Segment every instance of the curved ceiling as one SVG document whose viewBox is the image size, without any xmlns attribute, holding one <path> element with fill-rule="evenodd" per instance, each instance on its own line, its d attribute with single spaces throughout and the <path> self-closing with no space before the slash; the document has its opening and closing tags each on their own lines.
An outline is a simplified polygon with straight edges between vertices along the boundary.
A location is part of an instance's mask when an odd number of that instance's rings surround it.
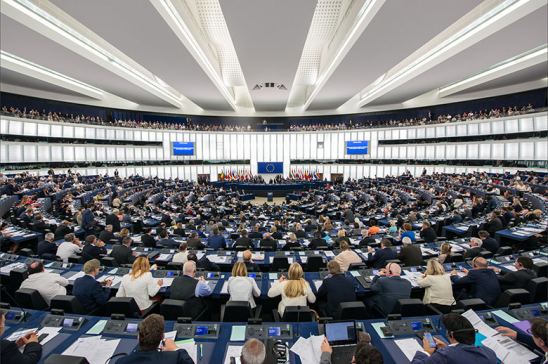
<svg viewBox="0 0 548 364">
<path fill-rule="evenodd" d="M 172 113 L 238 116 L 286 116 L 349 113 L 420 106 L 458 101 L 548 86 L 548 0 L 282 0 L 273 2 L 269 0 L 116 0 L 1 0 L 1 50 L 0 87 L 4 91 L 103 106 Z"/>
</svg>

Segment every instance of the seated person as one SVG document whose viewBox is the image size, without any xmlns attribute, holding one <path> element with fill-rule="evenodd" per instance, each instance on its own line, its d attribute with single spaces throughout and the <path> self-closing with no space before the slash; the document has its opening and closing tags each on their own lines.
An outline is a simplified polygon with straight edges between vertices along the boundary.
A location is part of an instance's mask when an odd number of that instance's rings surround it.
<svg viewBox="0 0 548 364">
<path fill-rule="evenodd" d="M 346 272 L 351 264 L 359 263 L 363 263 L 363 262 L 359 255 L 351 249 L 350 245 L 344 239 L 340 244 L 340 249 L 341 251 L 334 259 L 339 265 L 342 273 Z"/>
<path fill-rule="evenodd" d="M 22 282 L 20 288 L 34 289 L 38 291 L 49 306 L 52 298 L 57 295 L 66 295 L 66 286 L 70 283 L 67 279 L 61 276 L 57 273 L 49 272 L 45 271 L 43 263 L 40 261 L 33 261 L 28 268 L 28 272 L 29 276 Z"/>
<path fill-rule="evenodd" d="M 478 234 L 479 237 L 482 241 L 483 242 L 481 246 L 484 249 L 489 251 L 494 254 L 496 254 L 499 248 L 499 242 L 494 238 L 492 238 L 488 232 L 484 230 L 480 230 Z"/>
<path fill-rule="evenodd" d="M 85 262 L 92 259 L 96 259 L 100 260 L 101 255 L 107 255 L 107 251 L 105 247 L 105 243 L 98 239 L 97 239 L 95 235 L 88 235 L 85 240 L 86 242 L 82 250 L 82 260 Z"/>
<path fill-rule="evenodd" d="M 450 312 L 451 306 L 455 304 L 456 302 L 453 296 L 452 284 L 449 275 L 446 275 L 443 267 L 436 258 L 428 259 L 426 270 L 422 277 L 417 279 L 418 286 L 425 289 L 423 300 L 424 304 L 430 304 L 439 310 L 444 313 Z"/>
<path fill-rule="evenodd" d="M 70 226 L 70 222 L 66 220 L 63 220 L 56 229 L 54 233 L 55 237 L 54 236 L 54 240 L 58 240 L 63 239 L 66 235 L 74 232 L 72 228 Z"/>
<path fill-rule="evenodd" d="M 383 364 L 384 362 L 382 354 L 379 350 L 370 343 L 371 339 L 369 334 L 359 333 L 359 340 L 356 346 L 354 354 L 351 363 L 354 364 Z M 333 349 L 331 347 L 326 337 L 321 344 L 321 352 L 320 364 L 332 364 L 331 357 Z"/>
<path fill-rule="evenodd" d="M 516 260 L 514 264 L 516 271 L 504 271 L 498 268 L 494 267 L 488 267 L 498 273 L 499 273 L 498 279 L 501 286 L 501 291 L 505 292 L 504 291 L 508 289 L 511 289 L 527 287 L 528 283 L 533 279 L 537 277 L 536 273 L 533 269 L 534 263 L 532 259 L 528 257 L 524 256 L 519 256 Z"/>
<path fill-rule="evenodd" d="M 252 364 L 265 363 L 266 355 L 266 348 L 263 342 L 257 339 L 252 338 L 247 340 L 243 345 L 241 354 L 240 359 L 240 364 Z"/>
<path fill-rule="evenodd" d="M 278 312 L 281 318 L 282 317 L 287 306 L 307 306 L 307 301 L 310 303 L 314 303 L 316 298 L 308 283 L 304 278 L 304 273 L 300 263 L 292 263 L 288 271 L 288 279 L 283 275 L 281 275 L 278 281 L 274 282 L 268 292 L 268 297 L 272 298 L 274 297 L 281 296 L 281 300 L 278 306 Z"/>
<path fill-rule="evenodd" d="M 314 238 L 311 240 L 309 246 L 308 244 L 308 249 L 312 250 L 324 248 L 323 249 L 329 248 L 327 242 L 323 239 L 322 238 L 322 234 L 319 230 L 314 233 Z"/>
<path fill-rule="evenodd" d="M 207 247 L 215 250 L 224 249 L 226 248 L 226 241 L 224 237 L 220 234 L 219 228 L 215 226 L 212 230 L 212 232 L 209 236 L 207 240 Z"/>
<path fill-rule="evenodd" d="M 349 245 L 351 244 L 350 239 L 346 236 L 346 232 L 344 229 L 340 229 L 337 233 L 337 237 L 334 242 L 334 247 L 339 247 L 340 245 L 343 241 L 347 243 Z"/>
<path fill-rule="evenodd" d="M 114 234 L 113 231 L 113 226 L 111 225 L 106 225 L 104 230 L 99 234 L 99 239 L 104 242 L 107 243 L 114 243 L 114 244 L 118 242 L 118 240 Z"/>
<path fill-rule="evenodd" d="M 14 342 L 2 338 L 0 344 L 0 356 L 3 364 L 34 364 L 38 363 L 42 355 L 42 345 L 38 341 L 38 336 L 36 332 L 32 332 L 25 335 Z M 0 310 L 0 335 L 3 335 L 5 330 L 5 319 L 4 312 Z M 23 346 L 25 349 L 20 350 Z"/>
<path fill-rule="evenodd" d="M 75 237 L 74 233 L 71 233 L 64 236 L 64 242 L 59 245 L 57 251 L 56 256 L 58 256 L 64 263 L 68 263 L 68 258 L 75 257 L 82 252 L 82 245 L 79 239 Z"/>
<path fill-rule="evenodd" d="M 172 262 L 179 263 L 185 263 L 188 259 L 188 255 L 187 244 L 188 243 L 184 242 L 179 245 L 178 251 L 174 256 L 173 255 Z"/>
<path fill-rule="evenodd" d="M 242 301 L 249 302 L 252 309 L 256 308 L 254 297 L 260 297 L 261 292 L 254 278 L 248 277 L 247 268 L 243 262 L 236 262 L 233 267 L 232 271 L 232 275 L 229 279 L 227 288 L 230 295 L 230 301 Z"/>
<path fill-rule="evenodd" d="M 174 364 L 194 364 L 194 362 L 185 349 L 179 349 L 172 339 L 164 339 L 165 324 L 163 316 L 156 314 L 151 314 L 139 323 L 138 330 L 138 340 L 139 344 L 137 349 L 126 356 L 120 357 L 117 361 L 118 364 L 140 364 L 151 363 Z"/>
<path fill-rule="evenodd" d="M 491 349 L 484 346 L 475 346 L 476 331 L 471 323 L 464 317 L 459 314 L 453 313 L 442 315 L 441 320 L 447 332 L 446 336 L 449 340 L 449 345 L 434 336 L 434 340 L 436 344 L 436 348 L 431 348 L 426 338 L 423 339 L 423 349 L 430 354 L 430 356 L 420 351 L 416 352 L 411 364 L 427 363 L 455 363 L 496 364 L 498 361 L 495 352 Z"/>
<path fill-rule="evenodd" d="M 451 262 L 451 252 L 452 246 L 448 243 L 446 242 L 441 245 L 440 249 L 440 253 L 438 257 L 438 261 L 442 264 Z"/>
<path fill-rule="evenodd" d="M 206 248 L 206 246 L 202 243 L 200 238 L 197 233 L 198 232 L 191 232 L 191 233 L 187 242 L 188 249 L 197 250 L 202 250 Z"/>
<path fill-rule="evenodd" d="M 366 247 L 372 244 L 374 244 L 376 243 L 375 239 L 369 236 L 368 230 L 364 228 L 364 229 L 361 230 L 361 234 L 362 234 L 359 244 L 360 247 Z"/>
<path fill-rule="evenodd" d="M 289 233 L 289 237 L 282 249 L 282 250 L 286 251 L 296 249 L 302 249 L 302 245 L 299 243 L 295 234 L 295 233 L 290 232 L 292 233 Z"/>
<path fill-rule="evenodd" d="M 412 225 L 409 223 L 404 223 L 403 226 L 403 232 L 402 232 L 400 237 L 400 241 L 403 240 L 404 237 L 409 237 L 413 243 L 414 242 L 416 241 L 416 237 L 415 233 L 412 229 Z"/>
<path fill-rule="evenodd" d="M 405 266 L 418 266 L 422 265 L 422 252 L 419 246 L 413 244 L 409 237 L 404 237 L 402 240 L 403 245 L 397 257 L 401 262 Z"/>
<path fill-rule="evenodd" d="M 544 355 L 545 361 L 542 363 L 546 363 L 546 357 L 548 354 L 548 321 L 543 318 L 534 318 L 529 320 L 531 325 L 530 330 L 530 334 L 525 333 L 520 330 L 515 331 L 507 327 L 500 326 L 495 329 L 504 336 L 508 337 L 528 347 L 534 351 L 536 351 Z"/>
<path fill-rule="evenodd" d="M 110 289 L 107 288 L 111 286 L 112 280 L 106 280 L 100 283 L 95 279 L 100 269 L 100 261 L 93 259 L 88 261 L 83 265 L 83 270 L 86 275 L 75 280 L 72 293 L 77 299 L 88 314 L 105 305 L 110 296 Z"/>
<path fill-rule="evenodd" d="M 141 242 L 144 247 L 150 247 L 155 248 L 156 246 L 156 240 L 152 235 L 152 229 L 150 228 L 145 228 L 143 229 L 143 233 L 141 236 Z"/>
<path fill-rule="evenodd" d="M 276 240 L 284 238 L 283 237 L 283 235 L 281 231 L 278 231 L 277 227 L 276 226 L 272 226 L 270 230 L 271 237 Z"/>
<path fill-rule="evenodd" d="M 120 286 L 115 297 L 133 297 L 141 311 L 144 311 L 150 307 L 155 301 L 150 298 L 156 295 L 162 286 L 163 282 L 163 279 L 155 280 L 150 271 L 150 264 L 147 257 L 138 257 L 134 262 L 129 273 L 123 276 Z"/>
<path fill-rule="evenodd" d="M 253 231 L 249 233 L 249 238 L 254 239 L 260 239 L 264 236 L 263 235 L 260 231 L 260 223 L 259 225 L 258 223 L 254 225 L 253 230 Z"/>
<path fill-rule="evenodd" d="M 389 239 L 383 238 L 380 244 L 380 249 L 376 249 L 376 250 L 369 246 L 368 249 L 368 264 L 375 268 L 381 268 L 387 265 L 387 260 L 392 260 L 396 259 L 396 254 L 391 248 L 391 243 Z"/>
<path fill-rule="evenodd" d="M 179 236 L 180 237 L 185 237 L 186 235 L 186 233 L 182 223 L 181 222 L 177 222 L 173 230 L 173 232 L 174 234 Z"/>
<path fill-rule="evenodd" d="M 253 256 L 251 250 L 247 250 L 242 253 L 242 255 L 243 261 L 247 268 L 248 272 L 260 272 L 260 268 L 257 264 L 253 262 L 252 258 Z"/>
<path fill-rule="evenodd" d="M 276 250 L 278 246 L 278 241 L 272 238 L 270 233 L 264 233 L 263 238 L 260 242 L 260 247 L 261 249 L 272 250 Z"/>
<path fill-rule="evenodd" d="M 160 246 L 167 248 L 174 248 L 178 247 L 179 243 L 170 237 L 167 231 L 168 230 L 162 230 L 160 233 L 160 239 L 157 244 Z"/>
<path fill-rule="evenodd" d="M 375 309 L 383 315 L 385 316 L 392 313 L 396 307 L 399 299 L 410 298 L 411 291 L 412 287 L 410 282 L 402 278 L 401 277 L 401 267 L 396 263 L 388 263 L 385 268 L 381 269 L 378 274 L 372 279 L 371 290 L 375 294 L 367 303 L 370 308 Z"/>
<path fill-rule="evenodd" d="M 189 259 L 183 266 L 182 275 L 177 277 L 174 279 L 170 288 L 170 299 L 182 300 L 186 301 L 185 310 L 189 311 L 184 313 L 193 318 L 198 316 L 205 306 L 207 307 L 206 303 L 203 298 L 211 295 L 212 291 L 202 275 L 199 279 L 195 279 L 196 269 L 196 265 L 195 261 Z"/>
<path fill-rule="evenodd" d="M 371 218 L 369 221 L 368 225 L 369 225 L 368 231 L 368 235 L 371 236 L 378 234 L 380 231 L 379 225 L 378 227 L 376 219 Z"/>
<path fill-rule="evenodd" d="M 195 262 L 198 269 L 202 269 L 208 271 L 220 271 L 220 267 L 217 264 L 210 261 L 205 254 L 199 259 L 198 258 L 196 253 L 194 252 L 190 252 L 187 256 L 188 261 L 193 261 Z"/>
<path fill-rule="evenodd" d="M 463 284 L 470 285 L 471 287 L 470 297 L 482 299 L 486 304 L 493 306 L 495 304 L 500 294 L 500 287 L 498 279 L 496 275 L 492 270 L 488 268 L 487 260 L 482 257 L 477 257 L 472 260 L 473 269 L 471 270 L 463 269 L 462 271 L 465 275 L 459 278 L 455 269 L 451 273 L 451 279 L 454 284 Z"/>
<path fill-rule="evenodd" d="M 54 241 L 54 234 L 52 233 L 46 233 L 43 241 L 40 241 L 37 245 L 37 255 L 41 258 L 43 258 L 46 254 L 52 257 L 52 258 L 55 257 L 58 248 Z"/>
<path fill-rule="evenodd" d="M 464 258 L 468 259 L 472 259 L 478 256 L 480 256 L 480 254 L 483 250 L 482 246 L 483 242 L 482 240 L 478 238 L 472 237 L 469 244 L 471 249 L 467 249 L 465 253 L 464 254 Z"/>
<path fill-rule="evenodd" d="M 329 274 L 323 281 L 317 292 L 317 298 L 327 300 L 326 310 L 327 316 L 337 317 L 341 302 L 347 302 L 356 301 L 355 289 L 353 279 L 344 275 L 339 264 L 335 259 L 328 262 L 327 266 Z"/>
<path fill-rule="evenodd" d="M 248 234 L 246 230 L 242 230 L 240 234 L 242 235 L 235 241 L 234 246 L 235 247 L 239 247 L 249 249 L 253 249 L 254 247 L 253 241 L 248 236 Z"/>
<path fill-rule="evenodd" d="M 133 252 L 131 248 L 132 242 L 132 238 L 126 235 L 123 239 L 121 244 L 114 245 L 110 254 L 111 257 L 113 257 L 118 265 L 131 264 L 135 261 L 136 257 L 136 253 Z"/>
<path fill-rule="evenodd" d="M 295 226 L 295 234 L 298 239 L 304 239 L 307 237 L 307 233 L 306 232 L 303 228 L 301 224 L 302 223 L 296 223 Z"/>
<path fill-rule="evenodd" d="M 432 243 L 436 241 L 437 237 L 437 235 L 435 231 L 431 226 L 430 222 L 426 221 L 423 221 L 422 226 L 420 232 L 420 236 L 424 241 L 426 243 Z"/>
</svg>

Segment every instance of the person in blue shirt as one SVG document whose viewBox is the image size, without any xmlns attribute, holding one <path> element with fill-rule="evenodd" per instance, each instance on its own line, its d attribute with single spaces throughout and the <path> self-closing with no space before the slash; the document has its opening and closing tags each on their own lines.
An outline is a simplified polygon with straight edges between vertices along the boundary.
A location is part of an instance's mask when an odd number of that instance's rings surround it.
<svg viewBox="0 0 548 364">
<path fill-rule="evenodd" d="M 98 259 L 93 259 L 86 262 L 83 267 L 85 275 L 75 280 L 73 288 L 73 294 L 85 310 L 89 313 L 98 309 L 105 305 L 110 296 L 110 291 L 109 287 L 111 286 L 112 280 L 106 280 L 102 283 L 99 283 L 96 279 L 97 274 L 99 273 L 100 263 Z"/>
<path fill-rule="evenodd" d="M 403 232 L 401 233 L 400 242 L 402 241 L 404 237 L 409 237 L 413 243 L 417 240 L 416 239 L 415 233 L 412 229 L 412 225 L 409 223 L 404 223 L 403 226 Z"/>
<path fill-rule="evenodd" d="M 218 227 L 214 227 L 212 231 L 212 234 L 210 234 L 207 240 L 207 244 L 208 248 L 214 249 L 216 250 L 221 249 L 225 249 L 226 247 L 226 243 L 225 239 L 220 233 Z"/>
<path fill-rule="evenodd" d="M 420 351 L 416 352 L 411 364 L 460 364 L 464 363 L 485 364 L 497 364 L 497 358 L 495 352 L 491 349 L 484 346 L 474 347 L 476 331 L 471 323 L 464 317 L 459 314 L 454 313 L 450 313 L 442 316 L 441 320 L 446 330 L 446 336 L 450 345 L 435 337 L 434 338 L 436 346 L 432 349 L 425 337 L 423 340 L 423 349 L 430 354 L 430 356 Z"/>
<path fill-rule="evenodd" d="M 174 364 L 194 364 L 194 362 L 185 349 L 179 349 L 172 339 L 164 339 L 165 324 L 164 319 L 161 315 L 155 314 L 151 314 L 138 324 L 138 340 L 139 344 L 137 348 L 127 356 L 122 357 L 117 360 L 117 364 L 146 364 L 151 363 Z"/>
</svg>

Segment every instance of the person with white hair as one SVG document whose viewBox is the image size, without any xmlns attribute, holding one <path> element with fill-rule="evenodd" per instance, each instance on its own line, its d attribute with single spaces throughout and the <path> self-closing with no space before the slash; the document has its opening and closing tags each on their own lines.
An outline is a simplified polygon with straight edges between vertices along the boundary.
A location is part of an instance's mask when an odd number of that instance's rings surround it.
<svg viewBox="0 0 548 364">
<path fill-rule="evenodd" d="M 399 299 L 404 299 L 410 297 L 412 287 L 410 281 L 401 278 L 401 268 L 399 264 L 395 263 L 388 263 L 385 267 L 379 271 L 378 275 L 373 278 L 371 288 L 375 295 L 367 301 L 369 307 L 376 310 L 385 316 L 392 313 Z"/>
<path fill-rule="evenodd" d="M 198 279 L 195 278 L 196 270 L 196 262 L 189 260 L 183 265 L 182 275 L 175 278 L 171 284 L 170 293 L 170 299 L 184 300 L 186 303 L 184 308 L 188 307 L 188 313 L 191 317 L 195 318 L 207 305 L 203 298 L 211 295 L 212 290 L 205 280 L 203 276 Z"/>
<path fill-rule="evenodd" d="M 403 246 L 397 257 L 401 262 L 405 266 L 418 266 L 422 264 L 422 254 L 421 250 L 419 246 L 414 245 L 409 237 L 404 237 L 402 240 Z"/>
<path fill-rule="evenodd" d="M 481 255 L 481 253 L 483 250 L 482 246 L 483 242 L 480 238 L 472 237 L 469 244 L 470 248 L 471 249 L 467 249 L 464 255 L 465 258 L 470 259 Z"/>
<path fill-rule="evenodd" d="M 242 348 L 241 356 L 240 358 L 241 364 L 264 364 L 266 357 L 266 348 L 264 344 L 260 341 L 256 339 L 250 339 L 245 342 Z"/>
<path fill-rule="evenodd" d="M 52 257 L 50 258 L 54 258 L 56 254 L 58 248 L 54 241 L 54 234 L 50 232 L 51 233 L 46 233 L 43 241 L 40 241 L 37 245 L 37 255 L 41 258 L 43 258 L 46 253 Z"/>
</svg>

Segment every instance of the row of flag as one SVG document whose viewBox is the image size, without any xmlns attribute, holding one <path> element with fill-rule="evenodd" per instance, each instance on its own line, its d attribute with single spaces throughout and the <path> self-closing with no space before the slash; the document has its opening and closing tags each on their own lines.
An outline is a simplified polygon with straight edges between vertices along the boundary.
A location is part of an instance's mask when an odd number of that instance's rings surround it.
<svg viewBox="0 0 548 364">
<path fill-rule="evenodd" d="M 237 169 L 239 170 L 233 169 L 229 169 L 227 170 L 221 170 L 218 177 L 219 181 L 250 181 L 253 177 L 250 171 L 251 170 Z"/>
<path fill-rule="evenodd" d="M 316 181 L 321 179 L 321 174 L 317 170 L 313 171 L 306 169 L 299 168 L 295 168 L 290 170 L 289 179 L 298 180 Z"/>
</svg>

